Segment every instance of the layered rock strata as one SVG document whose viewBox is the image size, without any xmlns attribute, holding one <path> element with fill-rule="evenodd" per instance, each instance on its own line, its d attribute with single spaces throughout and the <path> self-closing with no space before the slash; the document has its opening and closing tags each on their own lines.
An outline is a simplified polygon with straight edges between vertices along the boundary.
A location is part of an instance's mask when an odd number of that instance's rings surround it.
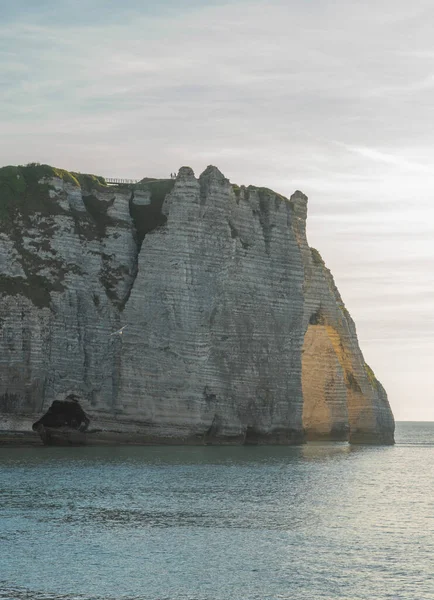
<svg viewBox="0 0 434 600">
<path fill-rule="evenodd" d="M 102 179 L 32 166 L 0 169 L 0 412 L 3 431 L 25 430 L 56 400 L 75 392 L 95 425 L 116 439 L 154 443 L 297 443 L 306 439 L 349 439 L 354 442 L 393 443 L 394 422 L 385 391 L 365 363 L 358 344 L 355 327 L 319 254 L 308 246 L 306 235 L 307 198 L 298 191 L 289 200 L 265 188 L 233 186 L 215 167 L 209 167 L 197 180 L 189 167 L 183 167 L 174 180 L 144 180 L 137 185 L 107 187 Z M 123 334 L 110 335 L 126 324 Z"/>
</svg>

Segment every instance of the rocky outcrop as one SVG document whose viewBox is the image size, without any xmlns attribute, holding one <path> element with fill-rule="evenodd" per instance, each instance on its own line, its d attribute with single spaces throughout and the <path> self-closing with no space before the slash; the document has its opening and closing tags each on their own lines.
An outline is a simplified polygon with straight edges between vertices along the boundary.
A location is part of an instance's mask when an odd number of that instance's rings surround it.
<svg viewBox="0 0 434 600">
<path fill-rule="evenodd" d="M 306 244 L 307 197 L 297 191 L 289 200 L 265 188 L 233 186 L 215 167 L 208 167 L 198 180 L 187 166 L 180 170 L 176 180 L 144 180 L 137 185 L 107 186 L 102 179 L 37 166 L 0 168 L 0 411 L 3 430 L 26 429 L 54 401 L 77 393 L 85 410 L 102 430 L 128 434 L 134 441 L 169 443 L 298 443 L 306 438 L 349 439 L 354 442 L 393 443 L 394 422 L 385 392 L 363 360 L 352 321 L 319 254 Z M 110 335 L 126 324 L 123 335 Z"/>
</svg>

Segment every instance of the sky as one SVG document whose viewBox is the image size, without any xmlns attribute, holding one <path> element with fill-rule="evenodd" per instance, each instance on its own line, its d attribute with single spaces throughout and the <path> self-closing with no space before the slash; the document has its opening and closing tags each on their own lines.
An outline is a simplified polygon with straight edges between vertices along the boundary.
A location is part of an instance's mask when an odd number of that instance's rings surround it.
<svg viewBox="0 0 434 600">
<path fill-rule="evenodd" d="M 396 420 L 434 420 L 434 406 L 431 374 L 434 367 L 434 57 L 434 3 L 430 0 L 335 0 L 230 0 L 158 0 L 0 0 L 0 165 L 40 162 L 71 170 L 124 178 L 165 177 L 183 165 L 190 165 L 198 176 L 208 164 L 215 164 L 234 183 L 269 187 L 288 196 L 298 188 L 309 196 L 308 236 L 310 244 L 319 250 L 333 274 L 344 301 L 356 323 L 360 345 L 367 361 L 385 386 Z"/>
</svg>

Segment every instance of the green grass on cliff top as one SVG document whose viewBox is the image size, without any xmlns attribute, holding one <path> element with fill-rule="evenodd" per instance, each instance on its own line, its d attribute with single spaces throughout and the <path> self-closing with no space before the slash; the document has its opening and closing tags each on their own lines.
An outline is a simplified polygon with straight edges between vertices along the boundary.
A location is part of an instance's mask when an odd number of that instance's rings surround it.
<svg viewBox="0 0 434 600">
<path fill-rule="evenodd" d="M 49 186 L 45 181 L 55 177 L 60 178 L 65 182 L 86 189 L 97 186 L 106 186 L 105 178 L 92 175 L 72 172 L 38 163 L 33 163 L 23 166 L 7 166 L 0 169 L 0 220 L 7 220 L 15 210 L 31 209 L 46 212 L 51 204 L 48 192 Z"/>
</svg>

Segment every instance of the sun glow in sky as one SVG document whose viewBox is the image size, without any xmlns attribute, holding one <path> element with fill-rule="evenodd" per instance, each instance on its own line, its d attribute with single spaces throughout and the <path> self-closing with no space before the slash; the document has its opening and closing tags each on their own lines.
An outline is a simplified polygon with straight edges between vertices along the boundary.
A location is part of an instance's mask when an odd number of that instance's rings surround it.
<svg viewBox="0 0 434 600">
<path fill-rule="evenodd" d="M 215 164 L 233 183 L 266 186 L 288 196 L 297 188 L 309 195 L 308 237 L 311 244 L 320 250 L 355 321 L 363 354 L 386 388 L 396 419 L 434 420 L 431 378 L 434 362 L 434 44 L 432 32 L 434 5 L 431 0 L 369 0 L 362 2 L 344 0 L 190 1 L 112 0 L 3 0 L 0 5 L 0 165 L 37 161 L 72 170 L 124 178 L 165 177 L 187 163 L 198 174 L 209 164 Z"/>
</svg>

